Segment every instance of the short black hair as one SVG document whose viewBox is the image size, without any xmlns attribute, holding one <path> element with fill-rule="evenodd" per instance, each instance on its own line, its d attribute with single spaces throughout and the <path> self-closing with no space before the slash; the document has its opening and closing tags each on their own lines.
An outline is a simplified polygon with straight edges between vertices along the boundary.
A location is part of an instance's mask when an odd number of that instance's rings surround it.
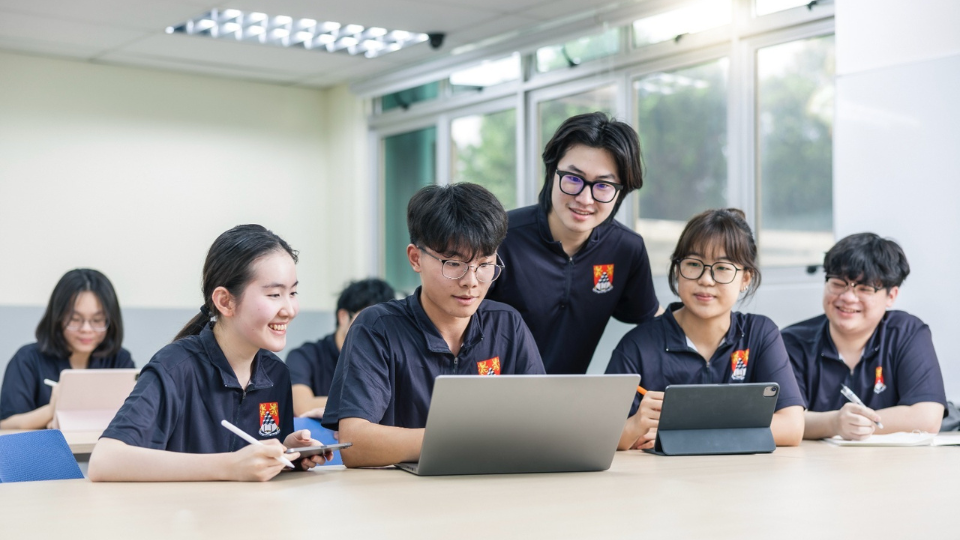
<svg viewBox="0 0 960 540">
<path fill-rule="evenodd" d="M 873 233 L 866 232 L 850 235 L 837 242 L 825 255 L 823 266 L 827 277 L 835 277 L 883 288 L 899 287 L 910 273 L 910 268 L 905 254 L 900 245 L 891 239 L 884 239 Z"/>
<path fill-rule="evenodd" d="M 60 358 L 69 358 L 71 352 L 63 334 L 63 328 L 72 316 L 77 296 L 82 292 L 91 292 L 96 296 L 109 323 L 103 340 L 93 352 L 91 356 L 97 358 L 114 356 L 120 352 L 124 333 L 121 313 L 117 296 L 112 284 L 105 275 L 94 269 L 81 268 L 69 271 L 58 281 L 52 293 L 43 316 L 37 327 L 35 334 L 39 348 L 42 353 Z"/>
<path fill-rule="evenodd" d="M 411 244 L 420 247 L 427 247 L 440 254 L 449 254 L 453 252 L 469 260 L 494 254 L 506 236 L 508 223 L 507 214 L 498 199 L 488 190 L 477 184 L 463 182 L 443 186 L 431 185 L 421 189 L 408 201 L 407 220 Z"/>
<path fill-rule="evenodd" d="M 385 281 L 375 278 L 370 278 L 362 280 L 353 281 L 340 293 L 336 307 L 337 311 L 343 309 L 349 313 L 354 314 L 367 307 L 394 299 L 396 295 L 394 289 Z M 339 327 L 339 319 L 336 319 L 336 326 Z"/>
<path fill-rule="evenodd" d="M 678 297 L 678 269 L 680 261 L 684 258 L 695 253 L 706 256 L 711 248 L 720 248 L 728 259 L 744 268 L 752 276 L 744 297 L 750 297 L 759 288 L 761 276 L 757 261 L 757 247 L 755 239 L 742 210 L 734 208 L 707 210 L 693 217 L 686 225 L 671 257 L 671 264 L 668 276 L 669 289 Z"/>
<path fill-rule="evenodd" d="M 539 196 L 539 203 L 544 212 L 548 214 L 552 207 L 552 189 L 559 162 L 571 147 L 579 145 L 606 150 L 611 154 L 617 166 L 617 177 L 623 187 L 606 222 L 612 221 L 617 213 L 624 199 L 629 193 L 642 187 L 643 182 L 642 157 L 638 134 L 630 125 L 612 118 L 601 112 L 594 112 L 570 117 L 560 126 L 545 147 L 542 156 L 545 167 L 545 180 Z"/>
</svg>

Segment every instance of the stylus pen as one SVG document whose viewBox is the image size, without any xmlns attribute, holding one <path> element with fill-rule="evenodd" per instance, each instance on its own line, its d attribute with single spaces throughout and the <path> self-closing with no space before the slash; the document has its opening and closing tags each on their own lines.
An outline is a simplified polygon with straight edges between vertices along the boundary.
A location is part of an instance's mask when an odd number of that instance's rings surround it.
<svg viewBox="0 0 960 540">
<path fill-rule="evenodd" d="M 640 394 L 645 396 L 647 392 L 647 390 L 643 388 L 644 387 L 638 385 L 637 388 L 637 392 Z"/>
<path fill-rule="evenodd" d="M 231 423 L 224 419 L 221 421 L 221 425 L 242 439 L 251 444 L 263 445 L 263 443 L 241 430 Z M 281 456 L 276 458 L 285 465 L 291 468 L 297 468 L 286 458 Z"/>
<path fill-rule="evenodd" d="M 43 383 L 51 387 L 55 387 L 59 384 L 57 382 L 50 379 L 44 379 Z"/>
<path fill-rule="evenodd" d="M 866 407 L 856 394 L 852 392 L 849 388 L 844 385 L 841 385 L 841 394 L 849 401 L 859 406 Z M 876 424 L 879 428 L 883 429 L 882 423 L 876 420 Z"/>
</svg>

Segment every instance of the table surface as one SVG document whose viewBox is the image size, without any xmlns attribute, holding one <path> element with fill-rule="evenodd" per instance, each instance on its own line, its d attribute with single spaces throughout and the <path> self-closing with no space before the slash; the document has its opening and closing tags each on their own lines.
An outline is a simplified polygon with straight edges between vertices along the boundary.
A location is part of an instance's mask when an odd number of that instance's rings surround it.
<svg viewBox="0 0 960 540">
<path fill-rule="evenodd" d="M 313 472 L 285 473 L 266 483 L 96 483 L 74 480 L 4 484 L 0 488 L 4 538 L 69 538 L 81 531 L 111 538 L 134 534 L 139 538 L 270 537 L 286 536 L 367 538 L 377 535 L 389 538 L 493 538 L 502 537 L 621 538 L 657 535 L 662 538 L 905 538 L 960 538 L 960 523 L 956 520 L 960 491 L 960 447 L 875 448 L 844 448 L 806 440 L 800 447 L 777 449 L 772 455 L 661 457 L 636 451 L 618 452 L 610 470 L 602 472 L 523 475 L 458 476 L 421 478 L 396 469 L 347 470 L 334 466 Z"/>
<path fill-rule="evenodd" d="M 73 454 L 76 456 L 86 455 L 91 453 L 97 441 L 102 433 L 102 431 L 62 431 L 63 434 Z M 0 430 L 0 436 L 7 434 L 26 432 L 31 430 Z"/>
</svg>

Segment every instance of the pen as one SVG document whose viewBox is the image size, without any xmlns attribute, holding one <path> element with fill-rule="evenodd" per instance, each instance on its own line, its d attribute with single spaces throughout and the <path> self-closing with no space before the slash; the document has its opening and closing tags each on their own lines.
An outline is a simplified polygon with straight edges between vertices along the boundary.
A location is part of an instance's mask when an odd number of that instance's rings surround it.
<svg viewBox="0 0 960 540">
<path fill-rule="evenodd" d="M 58 383 L 50 379 L 44 379 L 43 383 L 51 387 L 55 387 L 59 384 Z"/>
<path fill-rule="evenodd" d="M 221 421 L 221 425 L 242 439 L 251 444 L 263 445 L 263 443 L 241 430 L 231 423 L 224 419 Z M 297 468 L 286 458 L 281 456 L 276 458 L 285 465 L 291 468 Z"/>
<path fill-rule="evenodd" d="M 866 407 L 856 394 L 851 391 L 847 386 L 841 384 L 841 394 L 849 401 L 857 405 L 861 406 Z M 882 423 L 876 420 L 876 424 L 879 428 L 883 429 Z"/>
<path fill-rule="evenodd" d="M 637 392 L 640 394 L 645 396 L 647 392 L 647 390 L 643 388 L 644 387 L 638 385 L 637 388 Z"/>
</svg>

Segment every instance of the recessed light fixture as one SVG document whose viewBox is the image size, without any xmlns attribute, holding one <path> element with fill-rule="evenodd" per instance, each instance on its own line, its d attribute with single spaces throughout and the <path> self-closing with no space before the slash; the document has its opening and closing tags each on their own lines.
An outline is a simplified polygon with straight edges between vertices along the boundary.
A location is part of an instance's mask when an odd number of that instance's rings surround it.
<svg viewBox="0 0 960 540">
<path fill-rule="evenodd" d="M 166 32 L 210 37 L 218 39 L 251 42 L 283 47 L 346 53 L 371 58 L 427 41 L 427 34 L 358 25 L 311 19 L 298 19 L 284 15 L 272 16 L 258 12 L 247 13 L 236 9 L 215 9 L 175 26 L 166 27 Z"/>
</svg>

